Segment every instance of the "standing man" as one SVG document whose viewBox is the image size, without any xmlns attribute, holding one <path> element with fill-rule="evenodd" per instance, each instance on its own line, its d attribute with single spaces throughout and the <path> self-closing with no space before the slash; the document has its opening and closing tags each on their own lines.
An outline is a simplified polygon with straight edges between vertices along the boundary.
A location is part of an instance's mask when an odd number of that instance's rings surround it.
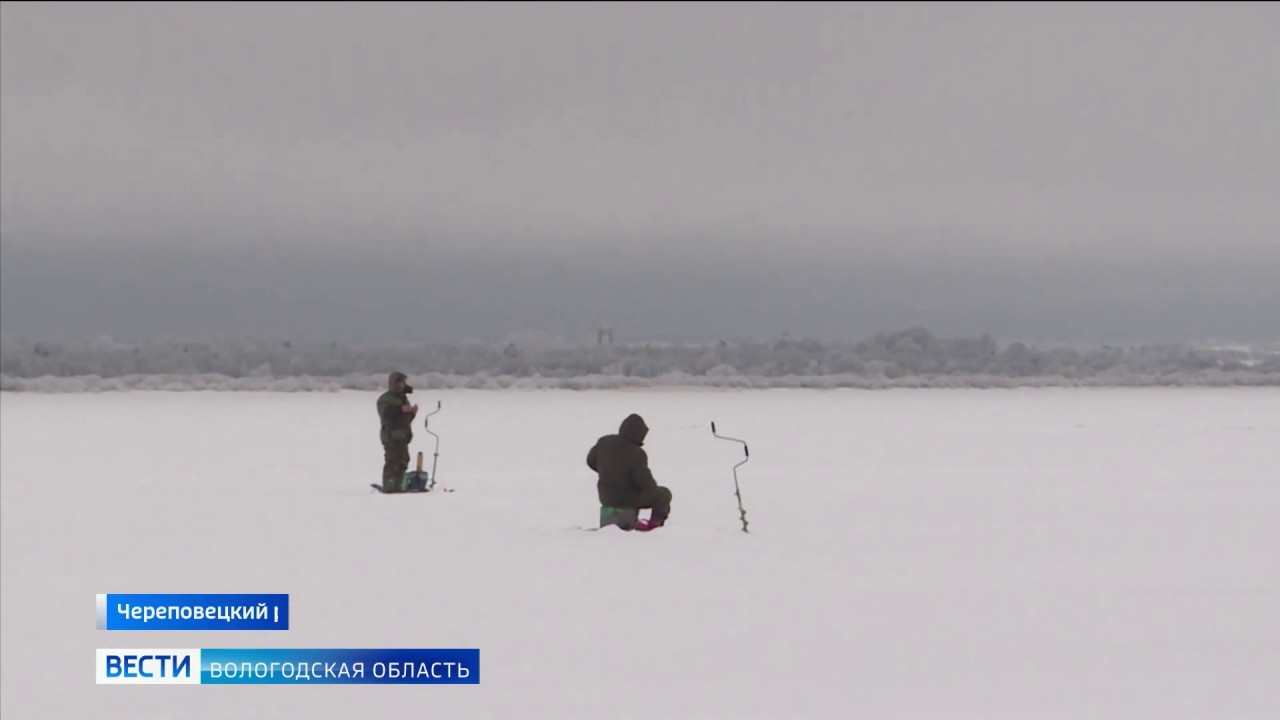
<svg viewBox="0 0 1280 720">
<path fill-rule="evenodd" d="M 640 415 L 633 413 L 622 421 L 618 433 L 601 437 L 588 453 L 585 464 L 598 475 L 597 490 L 601 508 L 600 527 L 614 524 L 624 530 L 647 531 L 664 525 L 671 509 L 672 494 L 669 489 L 657 484 L 648 466 L 648 457 L 643 445 L 649 429 Z M 639 519 L 639 509 L 651 508 L 651 518 L 646 522 Z"/>
<path fill-rule="evenodd" d="M 410 461 L 409 447 L 412 437 L 411 423 L 418 411 L 418 405 L 408 403 L 407 394 L 413 393 L 413 388 L 407 384 L 407 376 L 399 371 L 390 373 L 388 380 L 388 389 L 377 400 L 377 408 L 381 424 L 380 438 L 384 448 L 384 463 L 382 475 L 383 491 L 389 493 L 402 491 L 403 480 Z"/>
</svg>

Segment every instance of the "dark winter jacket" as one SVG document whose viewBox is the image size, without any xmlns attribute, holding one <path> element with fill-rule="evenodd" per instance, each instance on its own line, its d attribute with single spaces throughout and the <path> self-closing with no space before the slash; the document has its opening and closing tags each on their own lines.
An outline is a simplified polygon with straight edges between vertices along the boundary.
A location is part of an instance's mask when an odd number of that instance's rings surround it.
<svg viewBox="0 0 1280 720">
<path fill-rule="evenodd" d="M 413 436 L 411 426 L 413 415 L 403 412 L 402 407 L 408 403 L 407 394 L 414 390 L 406 384 L 403 392 L 395 390 L 396 380 L 408 378 L 401 372 L 392 372 L 388 378 L 388 389 L 377 400 L 377 409 L 381 424 L 380 436 L 383 443 L 394 442 L 409 443 Z"/>
<path fill-rule="evenodd" d="M 644 506 L 660 495 L 660 490 L 648 466 L 647 454 L 642 446 L 649 429 L 640 415 L 632 414 L 622 422 L 618 433 L 601 437 L 588 453 L 586 460 L 587 466 L 598 473 L 597 487 L 599 500 L 602 506 L 630 508 Z"/>
</svg>

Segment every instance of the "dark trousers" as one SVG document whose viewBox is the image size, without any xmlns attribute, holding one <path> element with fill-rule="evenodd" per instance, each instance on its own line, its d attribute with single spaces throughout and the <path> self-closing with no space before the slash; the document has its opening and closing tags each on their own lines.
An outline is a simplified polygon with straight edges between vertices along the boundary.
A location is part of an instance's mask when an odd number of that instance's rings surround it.
<svg viewBox="0 0 1280 720">
<path fill-rule="evenodd" d="M 384 463 L 382 475 L 383 487 L 394 491 L 399 491 L 410 461 L 409 450 L 409 442 L 405 440 L 387 440 L 383 442 L 384 452 Z"/>
</svg>

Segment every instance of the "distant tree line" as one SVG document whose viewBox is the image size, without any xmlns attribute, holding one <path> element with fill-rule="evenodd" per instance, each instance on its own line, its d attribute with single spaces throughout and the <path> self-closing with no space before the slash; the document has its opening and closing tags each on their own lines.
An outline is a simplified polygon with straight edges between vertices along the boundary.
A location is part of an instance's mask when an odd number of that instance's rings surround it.
<svg viewBox="0 0 1280 720">
<path fill-rule="evenodd" d="M 355 346 L 250 340 L 207 342 L 158 340 L 133 345 L 106 338 L 67 343 L 29 342 L 5 338 L 0 342 L 0 390 L 39 389 L 29 380 L 55 378 L 129 379 L 132 386 L 141 387 L 139 378 L 165 377 L 167 385 L 182 384 L 182 378 L 203 378 L 201 387 L 243 387 L 331 388 L 336 386 L 315 379 L 344 379 L 336 387 L 364 387 L 395 368 L 439 386 L 494 387 L 612 387 L 621 385 L 690 384 L 733 386 L 847 386 L 851 387 L 1009 385 L 1024 379 L 1031 384 L 1151 384 L 1165 378 L 1175 384 L 1197 384 L 1197 377 L 1211 384 L 1280 384 L 1280 351 L 1167 345 L 1039 348 L 1019 341 L 1001 345 L 990 337 L 946 338 L 915 328 L 877 334 L 859 342 L 839 343 L 787 338 L 773 341 L 660 344 L 412 344 Z M 277 381 L 303 378 L 308 382 L 283 384 Z"/>
</svg>

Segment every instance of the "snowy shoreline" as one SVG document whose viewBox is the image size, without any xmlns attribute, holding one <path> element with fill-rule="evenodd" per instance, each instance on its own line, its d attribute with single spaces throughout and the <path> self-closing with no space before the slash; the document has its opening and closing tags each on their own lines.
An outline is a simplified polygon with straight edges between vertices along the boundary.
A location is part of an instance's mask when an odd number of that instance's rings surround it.
<svg viewBox="0 0 1280 720">
<path fill-rule="evenodd" d="M 834 389 L 1075 387 L 1280 386 L 1280 347 L 1154 345 L 1131 347 L 1037 347 L 1018 342 L 1002 344 L 991 338 L 942 338 L 918 328 L 894 333 L 881 333 L 856 344 L 793 340 L 678 345 L 652 344 L 589 346 L 550 342 L 494 344 L 309 345 L 257 340 L 188 341 L 169 339 L 130 344 L 105 337 L 83 342 L 53 343 L 0 339 L 0 392 L 76 393 L 139 390 L 206 391 L 332 392 L 340 390 L 382 390 L 390 370 L 406 372 L 416 387 L 436 389 L 597 390 L 640 389 L 736 389 L 797 388 Z"/>
<path fill-rule="evenodd" d="M 1208 370 L 1137 376 L 1119 373 L 1077 378 L 1058 376 L 931 375 L 890 378 L 853 375 L 717 376 L 698 376 L 676 373 L 650 378 L 632 376 L 590 375 L 564 378 L 539 376 L 410 374 L 410 382 L 418 389 L 454 390 L 463 389 L 494 390 L 625 390 L 702 391 L 756 389 L 964 389 L 1200 387 L 1280 387 L 1280 374 L 1234 371 Z M 385 373 L 336 376 L 268 376 L 238 377 L 216 374 L 139 374 L 111 377 L 88 375 L 25 378 L 0 375 L 0 392 L 58 394 L 147 391 L 192 392 L 338 392 L 346 390 L 379 391 L 385 386 Z"/>
</svg>

